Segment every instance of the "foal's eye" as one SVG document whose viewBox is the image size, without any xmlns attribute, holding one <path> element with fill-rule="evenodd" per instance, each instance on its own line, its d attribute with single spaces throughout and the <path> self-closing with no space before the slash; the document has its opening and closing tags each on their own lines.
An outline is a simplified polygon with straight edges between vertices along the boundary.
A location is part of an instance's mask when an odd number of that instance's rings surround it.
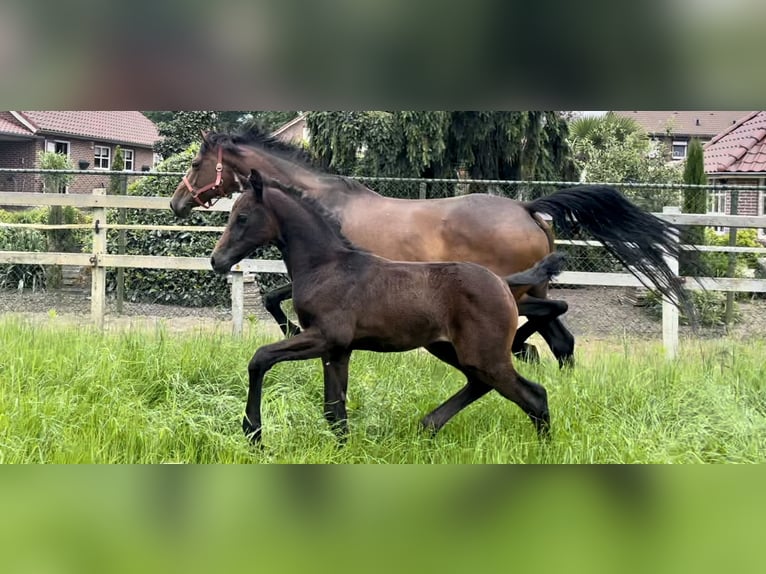
<svg viewBox="0 0 766 574">
<path fill-rule="evenodd" d="M 192 168 L 195 169 L 199 168 L 200 164 L 201 166 L 201 161 L 199 160 L 194 160 L 191 165 Z"/>
<path fill-rule="evenodd" d="M 236 218 L 236 223 L 242 225 L 246 223 L 248 218 L 246 214 L 238 214 Z"/>
</svg>

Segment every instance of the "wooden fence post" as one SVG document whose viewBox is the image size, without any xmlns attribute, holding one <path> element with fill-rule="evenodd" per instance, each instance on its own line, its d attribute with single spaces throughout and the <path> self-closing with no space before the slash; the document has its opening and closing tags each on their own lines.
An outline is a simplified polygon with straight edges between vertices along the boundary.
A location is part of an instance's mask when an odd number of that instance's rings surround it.
<svg viewBox="0 0 766 574">
<path fill-rule="evenodd" d="M 678 308 L 663 296 L 662 309 L 662 320 L 663 342 L 665 349 L 667 358 L 672 359 L 676 357 L 678 352 L 679 324 L 679 313 Z M 677 276 L 679 272 L 679 260 L 666 254 L 665 260 L 671 271 Z M 680 214 L 682 210 L 678 206 L 665 206 L 663 209 L 663 214 Z"/>
<path fill-rule="evenodd" d="M 106 209 L 102 207 L 96 207 L 92 209 L 93 227 L 93 242 L 92 246 L 93 254 L 91 260 L 92 266 L 91 289 L 91 315 L 94 326 L 100 330 L 104 328 L 106 279 L 106 269 L 102 264 L 101 257 L 107 252 L 107 235 L 105 227 L 106 221 Z M 101 196 L 106 194 L 106 188 L 94 188 L 92 194 Z"/>
<path fill-rule="evenodd" d="M 237 337 L 241 336 L 243 332 L 244 316 L 244 272 L 236 265 L 231 272 L 231 291 L 232 313 L 232 334 Z"/>
</svg>

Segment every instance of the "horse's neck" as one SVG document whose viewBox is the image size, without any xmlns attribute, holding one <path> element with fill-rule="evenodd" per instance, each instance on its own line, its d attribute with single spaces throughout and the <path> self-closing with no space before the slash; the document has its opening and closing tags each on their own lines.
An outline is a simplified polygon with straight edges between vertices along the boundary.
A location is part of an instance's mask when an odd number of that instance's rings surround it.
<svg viewBox="0 0 766 574">
<path fill-rule="evenodd" d="M 340 253 L 348 249 L 326 222 L 297 201 L 277 191 L 270 191 L 268 195 L 269 204 L 277 220 L 280 230 L 283 258 L 293 280 L 300 278 L 301 273 L 335 261 Z"/>
<path fill-rule="evenodd" d="M 298 188 L 303 194 L 312 198 L 319 202 L 326 208 L 341 219 L 344 211 L 349 204 L 359 201 L 372 202 L 385 199 L 369 188 L 360 185 L 352 188 L 343 180 L 334 176 L 315 172 L 299 163 L 273 155 L 262 149 L 245 148 L 243 155 L 243 165 L 239 171 L 248 174 L 250 169 L 255 169 L 267 177 Z"/>
<path fill-rule="evenodd" d="M 242 158 L 245 169 L 239 170 L 244 173 L 248 173 L 250 169 L 255 169 L 265 176 L 270 179 L 275 179 L 286 184 L 297 185 L 302 181 L 307 180 L 313 176 L 313 172 L 300 164 L 269 153 L 265 150 L 254 148 L 244 148 Z"/>
</svg>

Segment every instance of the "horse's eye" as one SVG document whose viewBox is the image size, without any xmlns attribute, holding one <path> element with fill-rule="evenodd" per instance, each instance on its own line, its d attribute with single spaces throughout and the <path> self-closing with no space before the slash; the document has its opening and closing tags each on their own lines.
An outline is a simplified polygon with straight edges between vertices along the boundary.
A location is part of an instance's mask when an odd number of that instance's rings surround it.
<svg viewBox="0 0 766 574">
<path fill-rule="evenodd" d="M 241 213 L 237 215 L 236 219 L 236 223 L 242 225 L 246 223 L 248 218 L 246 214 Z"/>
<path fill-rule="evenodd" d="M 199 168 L 200 164 L 201 166 L 201 161 L 197 160 L 194 160 L 191 165 L 192 168 L 195 169 Z"/>
</svg>

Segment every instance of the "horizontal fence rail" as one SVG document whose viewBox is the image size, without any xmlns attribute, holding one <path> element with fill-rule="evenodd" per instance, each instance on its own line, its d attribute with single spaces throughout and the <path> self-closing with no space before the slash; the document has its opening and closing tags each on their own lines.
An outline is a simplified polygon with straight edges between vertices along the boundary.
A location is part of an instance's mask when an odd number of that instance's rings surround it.
<svg viewBox="0 0 766 574">
<path fill-rule="evenodd" d="M 0 191 L 0 205 L 15 207 L 63 206 L 88 210 L 93 222 L 70 224 L 16 223 L 0 223 L 0 229 L 25 229 L 41 231 L 66 230 L 90 231 L 93 247 L 86 253 L 18 251 L 0 251 L 0 264 L 43 265 L 69 265 L 90 267 L 92 273 L 91 308 L 93 323 L 100 327 L 104 325 L 105 269 L 160 269 L 211 272 L 209 257 L 178 257 L 147 254 L 127 255 L 107 253 L 106 232 L 155 231 L 186 233 L 221 233 L 225 227 L 218 225 L 189 225 L 179 220 L 177 224 L 150 225 L 107 222 L 106 210 L 154 210 L 169 211 L 169 197 L 126 195 L 106 195 L 104 188 L 95 188 L 92 193 L 27 193 Z M 286 274 L 282 261 L 263 259 L 248 259 L 234 266 L 231 273 L 231 301 L 233 332 L 241 333 L 243 322 L 243 284 L 255 274 Z M 700 226 L 738 229 L 751 228 L 766 229 L 766 216 L 742 215 L 684 214 L 670 209 L 663 213 L 654 213 L 657 217 L 678 226 Z M 576 182 L 481 180 L 426 180 L 407 178 L 361 178 L 357 178 L 374 188 L 376 184 L 416 183 L 420 186 L 419 197 L 428 197 L 427 189 L 441 183 L 451 186 L 481 185 L 488 189 L 493 185 L 510 187 L 554 186 L 558 188 L 580 184 Z M 555 279 L 554 284 L 573 286 L 642 287 L 641 280 L 626 272 L 588 271 L 565 271 Z M 731 292 L 766 293 L 766 280 L 746 277 L 685 277 L 685 285 L 687 289 Z M 113 175 L 166 178 L 168 193 L 172 193 L 182 173 L 131 172 L 107 172 L 99 170 L 74 170 L 69 173 L 81 176 L 91 175 L 100 177 Z M 703 245 L 696 248 L 707 253 L 766 255 L 766 247 Z M 599 241 L 557 238 L 556 245 L 591 249 L 604 248 Z M 692 186 L 709 190 L 764 191 L 766 187 L 728 184 L 712 186 Z M 619 188 L 682 189 L 690 187 L 676 184 L 616 184 L 608 184 Z M 208 212 L 225 213 L 231 210 L 234 198 L 224 198 L 215 204 Z M 46 174 L 49 170 L 2 170 L 0 174 Z M 677 313 L 675 317 L 676 342 L 665 340 L 671 351 L 677 343 Z"/>
</svg>

